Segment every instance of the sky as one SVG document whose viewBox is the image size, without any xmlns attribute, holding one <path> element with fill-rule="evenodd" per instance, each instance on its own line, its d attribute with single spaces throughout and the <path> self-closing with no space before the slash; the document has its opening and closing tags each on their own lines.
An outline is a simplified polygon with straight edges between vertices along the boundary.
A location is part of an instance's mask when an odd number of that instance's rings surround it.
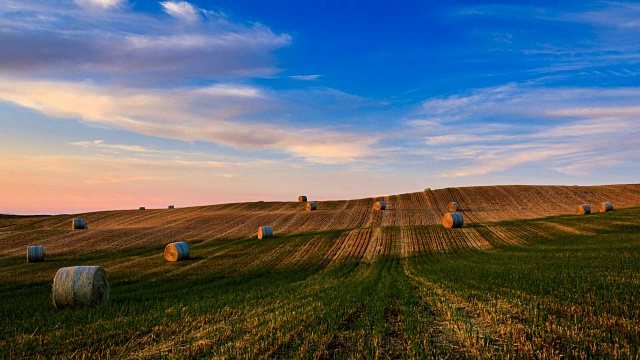
<svg viewBox="0 0 640 360">
<path fill-rule="evenodd" d="M 177 207 L 248 201 L 295 201 L 300 194 L 312 200 L 348 199 L 413 192 L 429 188 L 508 184 L 553 184 L 576 185 L 638 183 L 640 169 L 640 4 L 632 2 L 587 1 L 366 1 L 332 0 L 312 2 L 275 0 L 163 1 L 119 0 L 0 0 L 0 214 L 55 214 L 117 209 Z"/>
</svg>

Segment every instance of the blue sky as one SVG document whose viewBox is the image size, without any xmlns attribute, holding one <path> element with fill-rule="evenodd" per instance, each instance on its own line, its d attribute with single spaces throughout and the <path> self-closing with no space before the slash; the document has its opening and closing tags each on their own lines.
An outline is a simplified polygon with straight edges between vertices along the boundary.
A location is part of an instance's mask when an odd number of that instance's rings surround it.
<svg viewBox="0 0 640 360">
<path fill-rule="evenodd" d="M 254 200 L 294 200 L 302 193 L 315 200 L 352 198 L 417 191 L 430 188 L 495 184 L 588 184 L 638 182 L 640 150 L 640 4 L 629 2 L 515 2 L 329 1 L 312 4 L 290 1 L 141 1 L 115 0 L 19 1 L 5 0 L 0 8 L 0 161 L 4 174 L 0 180 L 1 213 L 51 213 L 123 208 L 178 206 Z"/>
</svg>

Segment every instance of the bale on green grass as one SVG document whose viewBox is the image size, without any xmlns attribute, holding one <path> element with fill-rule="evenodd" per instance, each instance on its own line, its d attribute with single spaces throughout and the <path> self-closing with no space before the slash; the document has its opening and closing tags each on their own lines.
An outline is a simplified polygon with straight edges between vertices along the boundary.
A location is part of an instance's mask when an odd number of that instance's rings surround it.
<svg viewBox="0 0 640 360">
<path fill-rule="evenodd" d="M 459 228 L 463 227 L 464 222 L 462 214 L 455 212 L 452 212 L 444 214 L 443 219 L 443 226 L 446 228 Z"/>
<path fill-rule="evenodd" d="M 139 210 L 144 210 L 147 208 L 143 207 L 139 207 Z"/>
<path fill-rule="evenodd" d="M 164 256 L 167 261 L 180 261 L 189 259 L 190 255 L 190 250 L 188 246 L 185 242 L 175 242 L 167 245 L 164 250 Z"/>
<path fill-rule="evenodd" d="M 312 211 L 316 210 L 316 203 L 314 202 L 310 202 L 306 203 L 305 207 L 307 211 Z"/>
<path fill-rule="evenodd" d="M 448 204 L 448 211 L 451 212 L 456 212 L 460 210 L 460 207 L 458 203 L 454 201 Z"/>
<path fill-rule="evenodd" d="M 298 202 L 306 202 L 307 200 L 307 196 L 299 196 L 298 198 Z"/>
<path fill-rule="evenodd" d="M 174 209 L 174 205 L 170 205 L 169 204 L 168 209 Z"/>
<path fill-rule="evenodd" d="M 99 266 L 75 266 L 73 267 L 65 267 L 58 270 L 53 281 L 52 292 L 52 296 L 55 307 L 58 309 L 69 307 L 92 306 L 102 304 L 109 300 L 109 287 L 105 270 Z"/>
<path fill-rule="evenodd" d="M 576 206 L 575 211 L 576 214 L 590 214 L 591 210 L 589 205 L 585 204 L 581 205 Z"/>
<path fill-rule="evenodd" d="M 273 236 L 273 231 L 271 227 L 272 226 L 263 226 L 258 228 L 258 239 L 268 238 Z"/>
<path fill-rule="evenodd" d="M 604 202 L 599 204 L 599 210 L 600 212 L 604 212 L 613 211 L 613 205 L 609 202 Z"/>
<path fill-rule="evenodd" d="M 383 201 L 377 201 L 374 205 L 374 209 L 377 210 L 385 210 L 386 208 L 386 203 Z"/>
<path fill-rule="evenodd" d="M 39 245 L 41 246 L 28 246 L 27 251 L 27 262 L 30 263 L 39 262 L 43 262 L 44 260 L 45 255 L 44 246 Z"/>
<path fill-rule="evenodd" d="M 84 219 L 82 218 L 74 218 L 72 221 L 72 228 L 73 230 L 80 229 L 87 229 L 87 225 Z"/>
</svg>

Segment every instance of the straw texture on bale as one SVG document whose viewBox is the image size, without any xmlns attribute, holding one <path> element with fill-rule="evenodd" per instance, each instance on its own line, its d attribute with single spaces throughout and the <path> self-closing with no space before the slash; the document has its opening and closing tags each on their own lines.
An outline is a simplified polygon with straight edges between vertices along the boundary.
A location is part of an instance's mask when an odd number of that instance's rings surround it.
<svg viewBox="0 0 640 360">
<path fill-rule="evenodd" d="M 169 204 L 168 209 L 174 209 L 174 205 L 170 205 Z"/>
<path fill-rule="evenodd" d="M 307 200 L 307 196 L 299 196 L 298 198 L 298 202 L 306 202 Z"/>
<path fill-rule="evenodd" d="M 273 231 L 271 227 L 272 226 L 263 226 L 258 228 L 258 239 L 268 238 L 273 236 Z"/>
<path fill-rule="evenodd" d="M 599 204 L 599 210 L 600 212 L 604 212 L 613 211 L 613 205 L 609 202 L 604 202 Z"/>
<path fill-rule="evenodd" d="M 460 207 L 458 203 L 454 201 L 448 204 L 448 211 L 451 212 L 456 212 L 460 210 Z"/>
<path fill-rule="evenodd" d="M 463 227 L 464 222 L 462 214 L 455 212 L 449 212 L 451 213 L 446 213 L 443 217 L 443 226 L 446 228 L 459 228 Z"/>
<path fill-rule="evenodd" d="M 164 252 L 164 256 L 167 261 L 180 261 L 189 259 L 190 255 L 190 250 L 188 246 L 185 242 L 174 242 L 176 243 L 171 243 L 166 246 Z"/>
<path fill-rule="evenodd" d="M 316 203 L 314 202 L 310 202 L 306 203 L 305 207 L 307 211 L 312 211 L 316 210 Z"/>
<path fill-rule="evenodd" d="M 86 229 L 87 227 L 87 225 L 84 219 L 82 218 L 74 218 L 72 221 L 72 228 L 73 230 L 80 229 Z"/>
<path fill-rule="evenodd" d="M 30 263 L 39 262 L 43 262 L 44 260 L 45 255 L 44 246 L 28 246 L 27 251 L 27 262 Z"/>
<path fill-rule="evenodd" d="M 377 210 L 385 210 L 386 208 L 386 203 L 383 201 L 377 201 L 374 205 L 374 209 Z"/>
<path fill-rule="evenodd" d="M 139 207 L 139 210 L 144 210 L 147 208 L 143 207 Z"/>
<path fill-rule="evenodd" d="M 105 270 L 99 266 L 75 266 L 73 267 L 65 267 L 58 270 L 54 278 L 52 292 L 52 296 L 55 307 L 58 309 L 69 307 L 90 306 L 99 305 L 109 300 L 109 287 Z"/>
<path fill-rule="evenodd" d="M 591 210 L 589 205 L 585 204 L 577 206 L 576 205 L 575 212 L 577 214 L 590 214 Z"/>
</svg>

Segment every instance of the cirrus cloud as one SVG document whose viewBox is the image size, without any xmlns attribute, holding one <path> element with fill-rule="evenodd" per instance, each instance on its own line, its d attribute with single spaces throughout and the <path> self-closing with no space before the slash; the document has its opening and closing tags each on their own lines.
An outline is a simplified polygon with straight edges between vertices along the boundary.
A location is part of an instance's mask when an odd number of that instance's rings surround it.
<svg viewBox="0 0 640 360">
<path fill-rule="evenodd" d="M 189 23 L 195 23 L 200 21 L 201 17 L 197 8 L 191 4 L 187 2 L 183 1 L 165 1 L 160 3 L 166 13 L 176 18 Z"/>
<path fill-rule="evenodd" d="M 570 175 L 585 175 L 604 167 L 637 162 L 640 157 L 640 152 L 627 150 L 640 148 L 638 118 L 640 111 L 637 100 L 640 95 L 640 88 L 549 88 L 527 84 L 512 84 L 477 90 L 466 93 L 428 99 L 422 103 L 420 111 L 425 118 L 406 122 L 413 134 L 423 136 L 423 144 L 412 151 L 417 154 L 429 154 L 433 159 L 453 165 L 440 173 L 446 177 L 460 177 L 482 175 L 504 171 L 519 166 L 541 166 Z"/>
</svg>

